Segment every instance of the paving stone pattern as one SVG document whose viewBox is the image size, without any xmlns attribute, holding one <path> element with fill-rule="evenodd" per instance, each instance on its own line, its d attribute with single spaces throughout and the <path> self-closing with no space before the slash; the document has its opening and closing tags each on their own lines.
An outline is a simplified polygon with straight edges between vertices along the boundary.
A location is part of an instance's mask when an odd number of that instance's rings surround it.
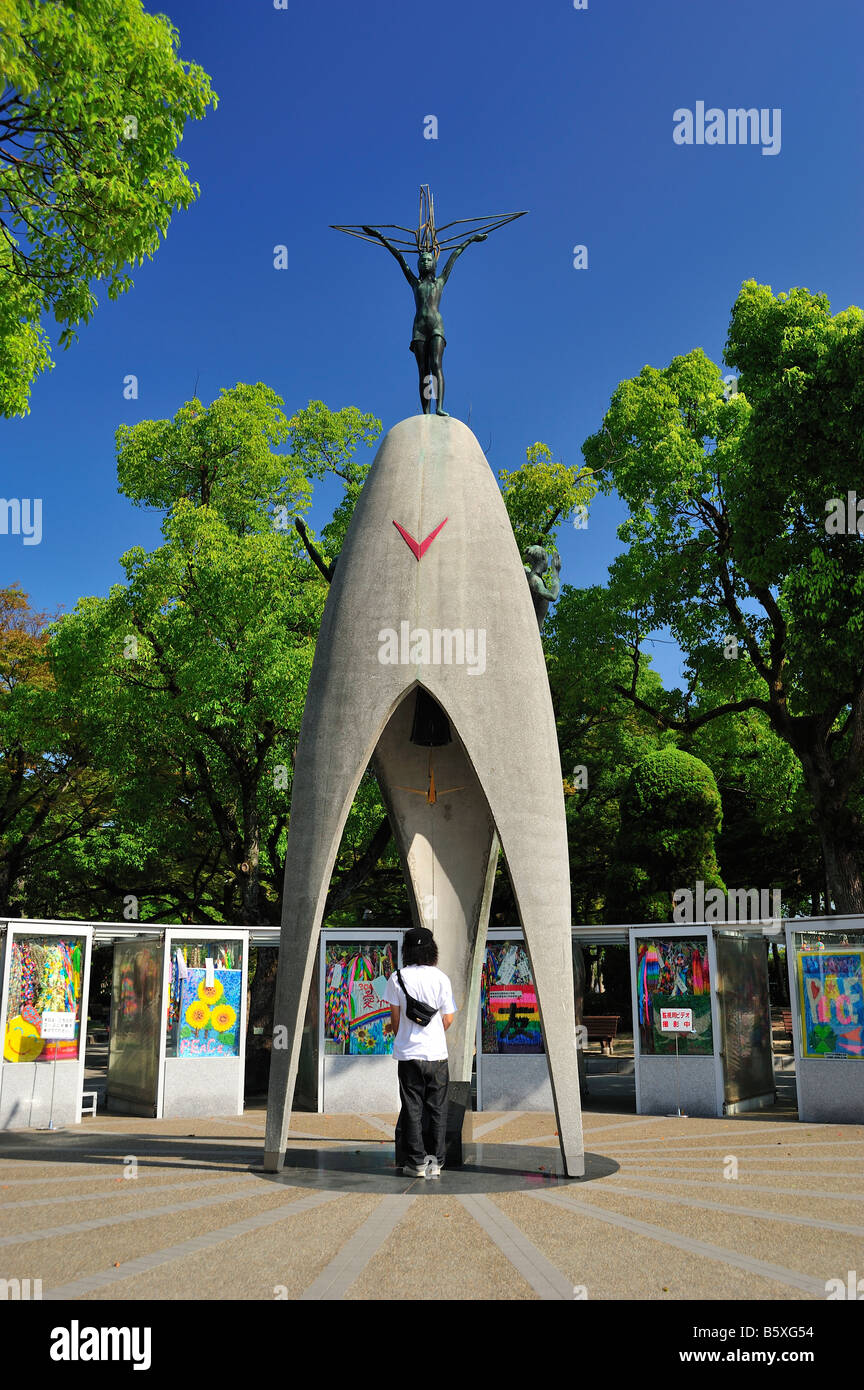
<svg viewBox="0 0 864 1390">
<path fill-rule="evenodd" d="M 262 1173 L 264 1114 L 258 1109 L 232 1119 L 149 1121 L 102 1115 L 55 1134 L 25 1130 L 0 1136 L 0 1278 L 41 1279 L 46 1301 L 223 1299 L 334 1301 L 406 1299 L 537 1300 L 825 1299 L 825 1282 L 864 1269 L 864 1126 L 800 1124 L 787 1108 L 718 1121 L 588 1112 L 584 1118 L 589 1177 L 573 1182 L 556 1177 L 558 1144 L 551 1112 L 478 1115 L 469 1165 L 436 1181 L 409 1179 L 393 1168 L 391 1132 L 395 1116 L 296 1115 L 284 1174 Z"/>
</svg>

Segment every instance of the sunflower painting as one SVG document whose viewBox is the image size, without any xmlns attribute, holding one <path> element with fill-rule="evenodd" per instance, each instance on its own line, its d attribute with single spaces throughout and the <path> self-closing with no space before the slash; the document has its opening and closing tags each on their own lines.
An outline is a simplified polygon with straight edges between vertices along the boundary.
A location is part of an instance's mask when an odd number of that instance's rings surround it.
<svg viewBox="0 0 864 1390">
<path fill-rule="evenodd" d="M 210 1020 L 210 1009 L 200 1000 L 195 999 L 185 1010 L 185 1019 L 190 1028 L 196 1031 L 206 1027 Z"/>
<path fill-rule="evenodd" d="M 207 986 L 205 969 L 191 968 L 182 982 L 180 1006 L 181 1024 L 177 1048 L 178 1057 L 203 1057 L 212 1058 L 237 1056 L 239 1052 L 239 1024 L 242 971 L 238 969 L 216 969 L 212 986 Z"/>
<path fill-rule="evenodd" d="M 197 993 L 198 999 L 211 1006 L 215 1004 L 223 997 L 224 991 L 223 983 L 218 979 L 214 972 L 214 980 L 212 985 L 208 986 L 206 982 L 206 976 L 198 986 Z"/>
<path fill-rule="evenodd" d="M 234 1025 L 236 1021 L 236 1012 L 231 1006 L 223 1003 L 215 1007 L 212 1011 L 211 1016 L 212 1026 L 220 1033 L 229 1031 Z"/>
</svg>

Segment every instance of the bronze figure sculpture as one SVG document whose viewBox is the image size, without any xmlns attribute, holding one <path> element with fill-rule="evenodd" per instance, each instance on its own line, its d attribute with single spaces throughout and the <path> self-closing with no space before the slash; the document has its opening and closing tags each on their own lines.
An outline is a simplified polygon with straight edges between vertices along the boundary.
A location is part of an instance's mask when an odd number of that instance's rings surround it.
<svg viewBox="0 0 864 1390">
<path fill-rule="evenodd" d="M 524 567 L 531 592 L 539 628 L 542 631 L 550 604 L 558 599 L 560 591 L 560 576 L 561 560 L 558 552 L 535 544 L 526 550 Z"/>
<path fill-rule="evenodd" d="M 440 308 L 441 295 L 456 260 L 471 243 L 485 241 L 490 232 L 526 214 L 519 212 L 490 219 L 460 219 L 435 229 L 433 198 L 427 185 L 421 188 L 418 226 L 415 230 L 388 223 L 384 229 L 365 224 L 360 227 L 334 225 L 334 229 L 382 244 L 397 261 L 414 294 L 415 310 L 410 348 L 417 361 L 421 407 L 424 414 L 431 413 L 431 402 L 436 401 L 436 415 L 448 416 L 443 407 L 445 386 L 442 365 L 443 353 L 446 342 Z M 477 231 L 460 241 L 458 235 L 446 236 L 448 229 L 468 223 L 480 224 Z M 410 269 L 402 253 L 403 249 L 416 250 L 418 258 L 416 276 Z M 440 251 L 450 248 L 451 252 L 440 275 L 435 273 Z M 408 233 L 411 238 L 384 235 L 384 230 Z"/>
</svg>

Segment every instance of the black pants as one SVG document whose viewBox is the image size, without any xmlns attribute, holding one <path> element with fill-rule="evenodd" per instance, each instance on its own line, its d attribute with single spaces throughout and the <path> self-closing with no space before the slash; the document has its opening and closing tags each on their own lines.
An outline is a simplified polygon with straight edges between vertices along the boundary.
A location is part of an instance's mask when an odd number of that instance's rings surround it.
<svg viewBox="0 0 864 1390">
<path fill-rule="evenodd" d="M 427 1154 L 435 1156 L 442 1165 L 445 1159 L 446 1140 L 447 1094 L 449 1079 L 447 1059 L 439 1061 L 413 1060 L 397 1062 L 401 1109 L 396 1129 L 395 1143 L 397 1163 L 423 1167 Z"/>
</svg>

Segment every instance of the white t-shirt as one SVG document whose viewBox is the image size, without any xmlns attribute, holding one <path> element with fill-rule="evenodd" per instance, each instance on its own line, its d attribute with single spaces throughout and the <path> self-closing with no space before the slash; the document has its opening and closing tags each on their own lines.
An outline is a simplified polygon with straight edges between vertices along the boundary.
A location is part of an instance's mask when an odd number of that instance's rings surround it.
<svg viewBox="0 0 864 1390">
<path fill-rule="evenodd" d="M 398 1060 L 419 1060 L 438 1061 L 447 1059 L 448 1053 L 442 1014 L 452 1014 L 457 1011 L 449 978 L 438 967 L 413 965 L 402 967 L 401 971 L 407 991 L 416 999 L 439 1010 L 426 1027 L 415 1023 L 408 1018 L 405 1009 L 405 996 L 399 985 L 395 970 L 388 979 L 384 997 L 387 1002 L 399 1006 L 401 1011 L 398 1030 L 394 1041 L 393 1056 Z"/>
</svg>

